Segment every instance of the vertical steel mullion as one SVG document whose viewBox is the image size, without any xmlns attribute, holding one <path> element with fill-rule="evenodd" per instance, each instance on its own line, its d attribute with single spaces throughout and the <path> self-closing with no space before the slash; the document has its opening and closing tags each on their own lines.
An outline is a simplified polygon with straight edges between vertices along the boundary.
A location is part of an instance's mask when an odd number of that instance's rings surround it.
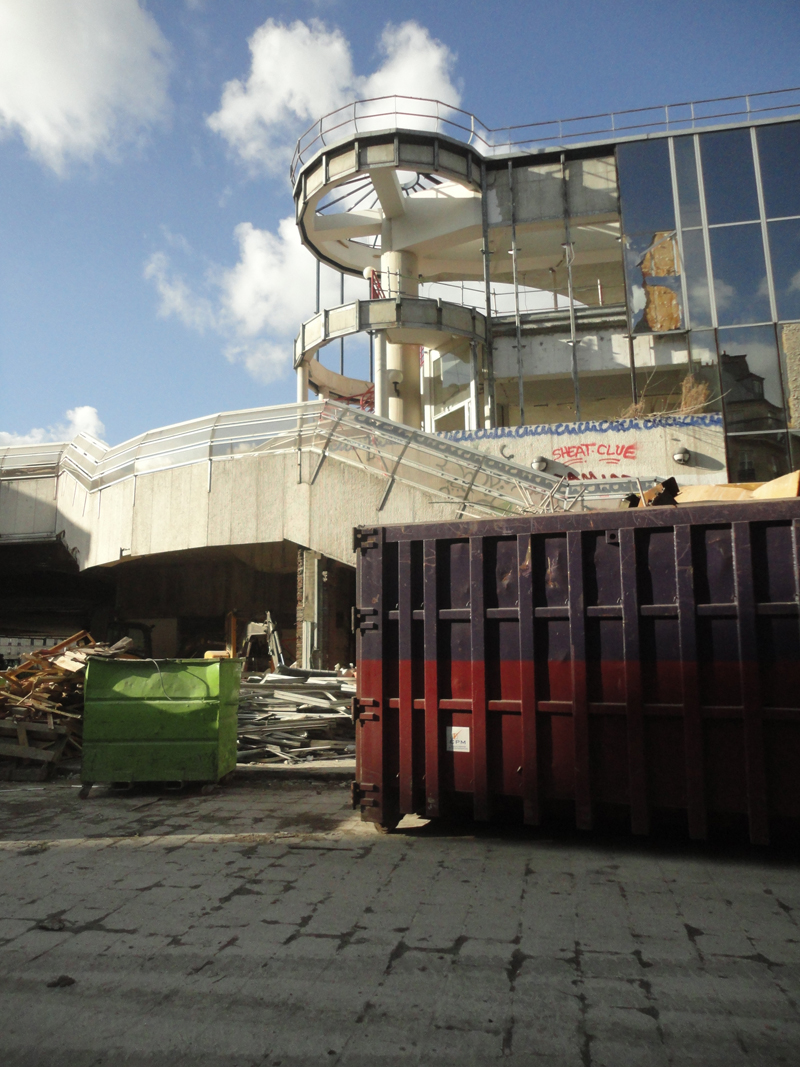
<svg viewBox="0 0 800 1067">
<path fill-rule="evenodd" d="M 760 692 L 755 598 L 750 524 L 746 522 L 733 522 L 732 537 L 737 608 L 737 626 L 742 696 L 743 732 L 750 841 L 755 844 L 767 844 L 769 840 L 769 825 Z"/>
<path fill-rule="evenodd" d="M 423 596 L 424 640 L 425 766 L 425 810 L 428 818 L 440 815 L 440 753 L 439 730 L 438 653 L 437 555 L 437 540 L 427 538 L 423 543 Z"/>
<path fill-rule="evenodd" d="M 684 725 L 684 741 L 686 772 L 686 802 L 690 838 L 704 840 L 707 836 L 707 812 L 705 794 L 703 746 L 703 728 L 699 698 L 697 656 L 697 620 L 694 589 L 691 526 L 683 524 L 674 527 L 674 543 L 678 608 L 680 651 L 680 668 Z"/>
<path fill-rule="evenodd" d="M 564 246 L 567 271 L 570 331 L 571 371 L 574 393 L 575 413 L 575 420 L 580 421 L 581 414 L 580 405 L 580 391 L 577 352 L 578 341 L 576 331 L 576 324 L 573 278 L 574 247 L 571 236 L 571 219 L 567 181 L 566 161 L 564 152 L 561 156 L 561 177 L 563 218 L 565 242 Z"/>
<path fill-rule="evenodd" d="M 636 370 L 634 344 L 634 339 L 632 333 L 628 332 L 627 337 L 628 344 L 629 362 L 631 382 L 632 403 L 638 404 L 638 389 L 636 379 Z"/>
<path fill-rule="evenodd" d="M 575 813 L 577 828 L 591 830 L 593 822 L 586 668 L 585 611 L 582 534 L 579 530 L 567 532 L 570 645 L 572 681 L 572 710 L 574 735 Z"/>
<path fill-rule="evenodd" d="M 619 536 L 620 554 L 622 615 L 626 694 L 626 720 L 628 747 L 628 768 L 631 829 L 634 834 L 648 834 L 650 827 L 650 817 L 647 793 L 647 773 L 645 753 L 640 645 L 635 528 L 621 528 Z"/>
<path fill-rule="evenodd" d="M 760 157 L 755 127 L 751 127 L 750 132 L 759 208 L 759 215 L 764 249 L 766 274 L 772 321 L 777 322 L 778 318 L 776 298 L 771 260 L 768 228 L 766 218 L 766 210 L 760 164 Z"/>
<path fill-rule="evenodd" d="M 532 538 L 530 533 L 517 537 L 518 584 L 520 697 L 522 752 L 522 781 L 524 820 L 526 824 L 538 825 L 541 819 L 538 772 L 537 718 L 534 646 L 533 582 L 532 569 Z"/>
<path fill-rule="evenodd" d="M 399 731 L 399 796 L 400 812 L 413 813 L 413 704 L 412 681 L 412 614 L 411 591 L 411 541 L 405 540 L 398 544 L 398 627 L 399 695 L 398 727 Z"/>
<path fill-rule="evenodd" d="M 694 133 L 695 155 L 698 185 L 698 195 L 700 207 L 703 238 L 706 262 L 706 268 L 709 296 L 710 309 L 713 329 L 718 326 L 718 322 L 714 284 L 713 269 L 710 246 L 710 240 L 705 197 L 705 192 L 700 145 L 700 135 Z"/>
<path fill-rule="evenodd" d="M 517 264 L 516 221 L 516 215 L 513 176 L 513 165 L 511 160 L 508 160 L 508 178 L 510 203 L 511 249 L 514 296 L 516 349 L 517 353 L 518 398 L 520 414 L 519 425 L 524 425 L 525 420 L 524 409 L 524 373 L 522 347 Z"/>
<path fill-rule="evenodd" d="M 488 422 L 488 428 L 493 428 L 497 425 L 493 351 L 493 341 L 491 311 L 491 271 L 487 193 L 487 172 L 485 162 L 481 162 L 481 202 L 482 224 L 482 250 L 485 298 L 486 330 L 485 342 L 488 407 L 489 411 Z"/>
<path fill-rule="evenodd" d="M 688 330 L 690 326 L 688 299 L 688 286 L 685 272 L 682 233 L 682 224 L 677 176 L 677 170 L 675 158 L 674 137 L 668 139 L 668 146 L 676 228 L 676 241 L 678 250 L 682 300 L 683 308 L 683 327 Z M 687 350 L 687 357 L 689 361 L 689 370 L 691 373 L 691 357 Z"/>
<path fill-rule="evenodd" d="M 470 619 L 472 730 L 471 744 L 473 768 L 474 819 L 484 821 L 488 820 L 490 812 L 488 769 L 488 746 L 485 647 L 484 571 L 484 556 L 483 537 L 473 535 L 469 541 L 470 579 Z"/>
</svg>

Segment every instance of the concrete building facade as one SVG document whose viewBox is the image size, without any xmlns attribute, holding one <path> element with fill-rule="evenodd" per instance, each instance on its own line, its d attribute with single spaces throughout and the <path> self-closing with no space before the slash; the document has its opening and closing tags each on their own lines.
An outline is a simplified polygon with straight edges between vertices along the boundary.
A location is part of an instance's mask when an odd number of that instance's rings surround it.
<svg viewBox="0 0 800 1067">
<path fill-rule="evenodd" d="M 800 359 L 800 128 L 798 91 L 786 91 L 737 101 L 717 101 L 550 124 L 554 128 L 490 131 L 473 116 L 439 104 L 393 98 L 352 105 L 320 120 L 299 144 L 293 172 L 298 224 L 308 249 L 338 270 L 379 276 L 381 292 L 404 308 L 392 326 L 375 305 L 350 327 L 375 333 L 375 411 L 438 432 L 687 412 L 720 413 L 730 480 L 767 480 L 798 465 L 798 367 Z M 319 316 L 301 330 L 296 355 L 301 398 L 309 381 L 327 395 L 348 395 L 308 352 L 307 337 L 324 335 Z M 473 297 L 474 330 L 446 330 L 457 314 L 439 300 L 438 318 L 427 291 L 457 293 L 459 284 Z M 331 332 L 344 331 L 345 308 L 321 313 Z M 424 347 L 421 378 L 409 354 L 412 340 Z"/>
<path fill-rule="evenodd" d="M 546 129 L 492 132 L 472 116 L 434 102 L 391 98 L 354 104 L 320 120 L 299 142 L 291 170 L 299 232 L 318 262 L 369 281 L 369 298 L 322 309 L 300 327 L 294 350 L 298 403 L 218 415 L 152 431 L 112 449 L 83 435 L 68 444 L 0 449 L 0 654 L 87 626 L 100 638 L 131 630 L 157 655 L 196 655 L 226 642 L 225 620 L 232 612 L 245 624 L 271 611 L 289 659 L 322 668 L 353 659 L 354 526 L 526 513 L 558 508 L 609 506 L 671 474 L 683 483 L 767 480 L 800 465 L 800 92 L 747 98 L 740 114 L 727 102 L 562 122 Z M 337 340 L 368 334 L 372 355 L 370 380 L 350 377 Z"/>
</svg>

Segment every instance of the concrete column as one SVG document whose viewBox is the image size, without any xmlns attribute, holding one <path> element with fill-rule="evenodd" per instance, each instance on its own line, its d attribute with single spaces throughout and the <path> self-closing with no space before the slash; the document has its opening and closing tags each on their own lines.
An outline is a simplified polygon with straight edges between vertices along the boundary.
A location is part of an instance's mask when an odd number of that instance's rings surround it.
<svg viewBox="0 0 800 1067">
<path fill-rule="evenodd" d="M 422 410 L 420 387 L 419 345 L 405 345 L 387 344 L 388 418 L 416 429 L 421 428 Z M 388 251 L 381 255 L 382 287 L 388 296 L 404 296 L 417 297 L 419 291 L 417 258 L 413 253 Z"/>
<path fill-rule="evenodd" d="M 302 403 L 308 401 L 309 383 L 308 365 L 304 359 L 300 364 L 296 371 L 297 377 L 297 402 Z"/>
<path fill-rule="evenodd" d="M 375 331 L 374 338 L 374 355 L 375 359 L 374 370 L 375 414 L 385 418 L 389 417 L 388 405 L 389 387 L 387 375 L 387 343 L 385 331 Z"/>
<path fill-rule="evenodd" d="M 298 637 L 301 643 L 300 665 L 306 669 L 320 669 L 323 655 L 322 640 L 323 629 L 321 625 L 325 608 L 325 593 L 323 577 L 324 562 L 321 555 L 311 550 L 300 549 L 299 565 L 301 573 L 299 580 L 298 599 Z"/>
</svg>

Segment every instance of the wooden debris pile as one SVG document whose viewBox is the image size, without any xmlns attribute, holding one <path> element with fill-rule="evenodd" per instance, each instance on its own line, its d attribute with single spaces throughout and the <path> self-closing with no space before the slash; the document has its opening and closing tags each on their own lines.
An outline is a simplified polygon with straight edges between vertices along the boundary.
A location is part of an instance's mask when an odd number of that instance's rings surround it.
<svg viewBox="0 0 800 1067">
<path fill-rule="evenodd" d="M 133 641 L 127 637 L 113 645 L 95 642 L 87 631 L 81 631 L 59 644 L 30 655 L 16 667 L 0 672 L 0 778 L 35 777 L 43 779 L 60 760 L 80 756 L 85 663 L 93 656 L 136 658 L 124 655 Z"/>
<path fill-rule="evenodd" d="M 351 714 L 351 702 L 356 692 L 355 678 L 338 676 L 327 672 L 298 672 L 294 674 L 269 673 L 244 679 L 241 686 L 238 719 L 238 762 L 250 762 L 294 764 L 322 759 L 346 760 L 355 758 L 355 734 Z"/>
</svg>

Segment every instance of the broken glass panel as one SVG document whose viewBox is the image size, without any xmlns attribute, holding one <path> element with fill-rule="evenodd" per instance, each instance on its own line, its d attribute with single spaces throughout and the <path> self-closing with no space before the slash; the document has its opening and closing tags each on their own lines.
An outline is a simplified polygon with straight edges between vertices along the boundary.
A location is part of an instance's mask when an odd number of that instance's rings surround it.
<svg viewBox="0 0 800 1067">
<path fill-rule="evenodd" d="M 777 309 L 779 319 L 800 319 L 800 219 L 775 221 L 768 224 L 769 242 Z"/>
<path fill-rule="evenodd" d="M 560 163 L 515 168 L 513 174 L 515 218 L 518 224 L 527 222 L 562 218 L 564 211 L 564 186 Z M 492 182 L 489 187 L 497 193 L 496 208 L 490 209 L 490 220 L 494 222 L 495 216 L 510 224 L 511 212 L 507 172 L 491 172 Z"/>
<path fill-rule="evenodd" d="M 693 136 L 687 136 L 674 139 L 675 160 L 679 202 L 682 227 L 687 228 L 700 226 L 702 222 L 695 151 L 695 145 Z"/>
<path fill-rule="evenodd" d="M 618 145 L 617 156 L 624 232 L 630 234 L 672 230 L 675 224 L 670 165 L 667 141 L 663 139 Z"/>
<path fill-rule="evenodd" d="M 789 458 L 787 452 L 787 433 L 727 435 L 727 443 L 729 479 L 734 482 L 765 482 L 789 472 Z"/>
<path fill-rule="evenodd" d="M 722 329 L 718 331 L 719 358 L 726 424 L 728 432 L 784 429 L 786 425 L 780 369 L 774 326 L 769 325 L 736 329 Z"/>
<path fill-rule="evenodd" d="M 729 131 L 701 134 L 700 141 L 707 215 L 709 225 L 756 220 L 759 216 L 759 212 L 752 147 L 749 128 Z"/>
<path fill-rule="evenodd" d="M 678 248 L 675 231 L 657 231 L 653 233 L 624 237 L 625 270 L 628 288 L 628 302 L 631 318 L 631 329 L 636 332 L 666 332 L 683 329 L 683 322 Z"/>
<path fill-rule="evenodd" d="M 770 321 L 771 316 L 763 244 L 760 224 L 721 227 L 709 230 L 712 266 L 718 323 L 723 326 Z"/>
<path fill-rule="evenodd" d="M 688 311 L 692 326 L 710 326 L 712 322 L 705 245 L 702 229 L 683 231 L 682 237 L 684 262 L 684 269 L 687 279 L 687 289 Z"/>
<path fill-rule="evenodd" d="M 757 132 L 762 182 L 767 218 L 800 215 L 800 143 L 800 121 L 761 127 Z"/>
<path fill-rule="evenodd" d="M 618 210 L 617 174 L 613 157 L 596 158 L 570 161 L 567 167 L 567 188 L 569 213 L 572 217 L 611 214 L 616 214 Z"/>
</svg>

